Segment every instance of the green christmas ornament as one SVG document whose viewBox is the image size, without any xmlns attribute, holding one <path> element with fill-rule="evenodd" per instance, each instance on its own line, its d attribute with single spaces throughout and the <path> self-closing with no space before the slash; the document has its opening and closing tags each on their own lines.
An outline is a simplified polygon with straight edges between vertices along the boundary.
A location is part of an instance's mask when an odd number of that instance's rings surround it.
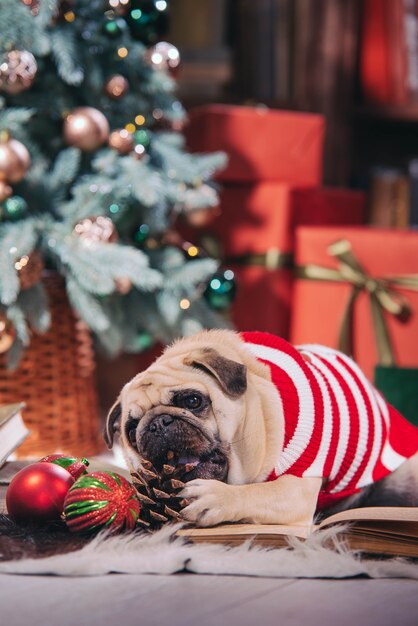
<svg viewBox="0 0 418 626">
<path fill-rule="evenodd" d="M 216 273 L 211 279 L 204 293 L 205 298 L 211 308 L 217 310 L 225 310 L 230 306 L 235 296 L 236 290 L 236 284 L 233 271 L 228 269 Z"/>
<path fill-rule="evenodd" d="M 152 337 L 148 332 L 142 331 L 136 336 L 133 342 L 133 347 L 135 351 L 142 352 L 150 348 L 155 343 Z"/>
<path fill-rule="evenodd" d="M 115 39 L 121 36 L 125 31 L 127 26 L 125 21 L 123 18 L 119 17 L 112 11 L 109 11 L 105 13 L 102 29 L 105 35 L 109 37 Z"/>
<path fill-rule="evenodd" d="M 146 149 L 149 147 L 151 139 L 149 134 L 146 130 L 142 129 L 140 129 L 135 132 L 133 136 L 134 140 L 137 145 L 141 145 Z"/>
<path fill-rule="evenodd" d="M 134 529 L 139 515 L 140 505 L 135 488 L 123 477 L 116 473 L 108 471 L 94 472 L 81 476 L 72 486 L 68 492 L 64 502 L 64 508 L 63 519 L 71 532 L 85 533 L 102 529 L 107 529 L 113 532 Z"/>
<path fill-rule="evenodd" d="M 17 196 L 11 196 L 4 201 L 0 210 L 2 215 L 5 220 L 13 221 L 17 221 L 21 219 L 27 215 L 28 206 L 24 198 Z"/>
<path fill-rule="evenodd" d="M 169 24 L 168 7 L 168 2 L 164 0 L 131 0 L 129 10 L 125 16 L 128 25 L 133 38 L 140 41 L 146 45 L 151 45 L 156 43 L 161 37 L 167 33 Z"/>
<path fill-rule="evenodd" d="M 108 209 L 111 214 L 111 215 L 115 216 L 119 214 L 121 210 L 121 209 L 120 205 L 116 203 L 112 203 L 109 207 L 109 209 Z"/>
<path fill-rule="evenodd" d="M 135 231 L 133 237 L 134 242 L 137 246 L 141 246 L 146 242 L 148 238 L 150 233 L 150 229 L 148 225 L 146 224 L 141 224 Z"/>
</svg>

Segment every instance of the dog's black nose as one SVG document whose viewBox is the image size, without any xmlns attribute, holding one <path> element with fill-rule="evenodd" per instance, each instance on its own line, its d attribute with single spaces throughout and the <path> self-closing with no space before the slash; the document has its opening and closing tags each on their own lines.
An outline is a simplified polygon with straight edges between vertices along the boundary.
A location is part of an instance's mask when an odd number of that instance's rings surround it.
<svg viewBox="0 0 418 626">
<path fill-rule="evenodd" d="M 150 432 L 153 433 L 161 432 L 165 431 L 170 424 L 174 421 L 173 417 L 167 414 L 162 414 L 155 418 L 151 423 L 149 427 Z"/>
</svg>

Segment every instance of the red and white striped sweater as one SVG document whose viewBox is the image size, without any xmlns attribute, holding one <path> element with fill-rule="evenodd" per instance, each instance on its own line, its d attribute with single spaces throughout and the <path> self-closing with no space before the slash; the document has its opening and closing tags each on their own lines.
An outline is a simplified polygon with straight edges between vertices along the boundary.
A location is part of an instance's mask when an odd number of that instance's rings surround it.
<svg viewBox="0 0 418 626">
<path fill-rule="evenodd" d="M 354 494 L 364 487 L 388 475 L 418 451 L 418 430 L 396 411 L 367 380 L 357 365 L 345 355 L 335 350 L 317 345 L 305 345 L 294 347 L 286 341 L 276 336 L 260 332 L 246 332 L 241 335 L 251 353 L 270 367 L 272 381 L 278 389 L 283 407 L 285 427 L 284 447 L 267 480 L 274 480 L 281 475 L 288 474 L 303 477 L 321 477 L 325 479 L 318 500 L 318 509 L 326 508 L 338 500 Z"/>
</svg>

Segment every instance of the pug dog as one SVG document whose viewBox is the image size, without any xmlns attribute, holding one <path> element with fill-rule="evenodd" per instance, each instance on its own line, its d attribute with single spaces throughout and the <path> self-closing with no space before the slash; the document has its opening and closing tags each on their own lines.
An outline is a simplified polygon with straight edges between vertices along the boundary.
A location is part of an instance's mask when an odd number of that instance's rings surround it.
<svg viewBox="0 0 418 626">
<path fill-rule="evenodd" d="M 356 506 L 391 505 L 418 506 L 418 429 L 403 418 L 366 379 L 356 364 L 344 354 L 332 349 L 315 345 L 294 346 L 279 337 L 261 332 L 236 333 L 228 330 L 208 330 L 175 342 L 146 370 L 140 373 L 124 386 L 107 419 L 104 437 L 111 448 L 116 430 L 129 467 L 136 471 L 145 458 L 158 469 L 166 463 L 187 463 L 186 485 L 180 495 L 190 502 L 182 511 L 183 519 L 201 526 L 210 526 L 225 522 L 240 522 L 309 525 L 317 512 L 325 515 Z"/>
</svg>

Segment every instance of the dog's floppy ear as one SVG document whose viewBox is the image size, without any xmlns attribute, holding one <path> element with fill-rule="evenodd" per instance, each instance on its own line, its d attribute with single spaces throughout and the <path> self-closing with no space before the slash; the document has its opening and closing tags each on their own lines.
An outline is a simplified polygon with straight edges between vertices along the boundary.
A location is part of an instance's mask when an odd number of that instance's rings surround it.
<svg viewBox="0 0 418 626">
<path fill-rule="evenodd" d="M 107 417 L 104 432 L 104 438 L 107 445 L 109 449 L 113 446 L 114 433 L 120 430 L 121 408 L 121 404 L 119 398 L 111 408 Z"/>
<path fill-rule="evenodd" d="M 204 348 L 201 350 L 193 353 L 184 359 L 184 364 L 203 370 L 213 376 L 217 381 L 224 392 L 232 397 L 238 397 L 244 393 L 247 388 L 246 367 L 242 364 L 222 356 L 215 350 L 211 348 Z"/>
</svg>

